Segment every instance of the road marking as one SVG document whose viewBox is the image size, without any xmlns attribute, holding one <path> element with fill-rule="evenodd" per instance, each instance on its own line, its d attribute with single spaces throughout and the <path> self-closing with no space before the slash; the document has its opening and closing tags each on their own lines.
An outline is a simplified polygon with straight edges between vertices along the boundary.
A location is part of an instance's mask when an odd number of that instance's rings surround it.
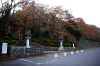
<svg viewBox="0 0 100 66">
<path fill-rule="evenodd" d="M 40 58 L 47 58 L 45 57 L 37 57 Z"/>
<path fill-rule="evenodd" d="M 55 59 L 50 61 L 45 62 L 45 63 L 54 62 L 52 61 L 57 61 L 59 59 Z"/>
<path fill-rule="evenodd" d="M 38 65 L 48 63 L 53 62 L 58 60 L 59 59 L 55 59 L 53 60 L 42 63 L 35 63 Z"/>
<path fill-rule="evenodd" d="M 42 64 L 44 63 L 35 63 L 38 65 Z"/>
<path fill-rule="evenodd" d="M 29 60 L 22 59 L 18 59 L 20 60 L 32 63 L 36 63 L 38 62 L 34 62 Z"/>
<path fill-rule="evenodd" d="M 59 59 L 55 59 L 45 62 L 41 63 L 35 62 L 28 60 L 22 59 L 18 59 L 26 62 L 35 63 L 38 65 L 48 63 L 53 62 L 58 60 Z"/>
<path fill-rule="evenodd" d="M 53 58 L 41 57 L 37 57 L 40 58 L 51 59 Z"/>
<path fill-rule="evenodd" d="M 43 59 L 48 59 L 49 61 L 38 63 L 40 62 L 35 62 L 25 59 L 18 59 L 26 62 L 34 63 L 38 65 L 44 64 L 47 63 L 53 62 L 58 60 L 57 57 L 58 59 L 58 54 L 56 52 L 54 55 L 54 58 L 42 57 L 36 56 L 37 58 L 38 60 L 38 58 Z M 64 56 L 67 56 L 68 55 L 67 52 L 64 52 Z M 72 55 L 75 53 L 72 51 L 69 53 Z M 79 53 L 78 49 L 76 52 L 77 53 Z M 83 52 L 83 50 L 80 50 L 80 52 Z"/>
<path fill-rule="evenodd" d="M 50 58 L 45 58 L 48 59 L 52 59 Z"/>
</svg>

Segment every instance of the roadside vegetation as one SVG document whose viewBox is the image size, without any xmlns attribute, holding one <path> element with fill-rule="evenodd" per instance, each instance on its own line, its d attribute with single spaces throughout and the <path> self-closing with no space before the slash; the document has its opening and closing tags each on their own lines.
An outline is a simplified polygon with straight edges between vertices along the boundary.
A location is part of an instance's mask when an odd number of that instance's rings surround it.
<svg viewBox="0 0 100 66">
<path fill-rule="evenodd" d="M 1 46 L 3 42 L 7 42 L 9 45 L 16 46 L 25 46 L 25 32 L 27 31 L 31 31 L 32 35 L 31 37 L 32 37 L 31 41 L 34 42 L 36 42 L 49 47 L 58 47 L 59 45 L 59 36 L 64 36 L 64 46 L 68 47 L 72 46 L 72 44 L 80 40 L 89 40 L 93 41 L 100 42 L 100 28 L 97 27 L 93 25 L 86 24 L 83 18 L 76 18 L 68 11 L 70 10 L 65 10 L 60 6 L 53 7 L 49 7 L 49 5 L 39 4 L 35 3 L 35 1 L 30 2 L 25 0 L 21 0 L 21 1 L 17 3 L 16 4 L 14 0 L 11 0 L 9 4 L 8 2 L 2 3 L 1 1 L 2 7 L 0 7 L 0 46 Z M 19 7 L 20 9 L 21 10 L 16 10 L 16 7 Z M 77 46 L 76 43 L 75 46 Z"/>
</svg>

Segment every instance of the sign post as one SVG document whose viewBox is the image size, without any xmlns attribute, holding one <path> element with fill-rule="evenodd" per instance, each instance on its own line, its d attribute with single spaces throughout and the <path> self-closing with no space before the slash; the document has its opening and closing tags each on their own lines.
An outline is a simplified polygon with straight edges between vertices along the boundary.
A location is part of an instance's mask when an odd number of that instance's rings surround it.
<svg viewBox="0 0 100 66">
<path fill-rule="evenodd" d="M 8 43 L 2 43 L 2 54 L 7 54 L 7 49 Z"/>
</svg>

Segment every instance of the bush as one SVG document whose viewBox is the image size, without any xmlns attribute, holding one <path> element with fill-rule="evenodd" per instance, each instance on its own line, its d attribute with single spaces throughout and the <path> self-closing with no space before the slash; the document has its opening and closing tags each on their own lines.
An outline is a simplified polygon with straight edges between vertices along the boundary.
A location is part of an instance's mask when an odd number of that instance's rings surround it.
<svg viewBox="0 0 100 66">
<path fill-rule="evenodd" d="M 33 38 L 29 41 L 36 42 L 37 38 Z"/>
<path fill-rule="evenodd" d="M 38 30 L 34 32 L 33 37 L 35 38 L 39 38 L 41 34 L 42 33 Z"/>
<path fill-rule="evenodd" d="M 7 34 L 7 29 L 0 29 L 0 35 L 2 36 L 6 36 Z"/>
<path fill-rule="evenodd" d="M 75 45 L 76 48 L 77 46 L 77 44 L 73 44 Z"/>
<path fill-rule="evenodd" d="M 0 40 L 0 44 L 5 43 L 7 43 L 7 40 Z"/>
<path fill-rule="evenodd" d="M 60 45 L 61 44 L 56 44 L 56 47 L 59 47 Z"/>
<path fill-rule="evenodd" d="M 17 46 L 18 45 L 18 41 L 14 40 L 13 41 L 12 39 L 11 44 Z"/>
<path fill-rule="evenodd" d="M 6 44 L 7 42 L 10 46 L 11 42 L 12 41 L 7 40 L 6 39 Z"/>
<path fill-rule="evenodd" d="M 19 40 L 18 43 L 19 46 L 25 46 L 26 45 L 25 41 L 21 40 Z"/>
<path fill-rule="evenodd" d="M 8 40 L 0 40 L 0 46 L 2 46 L 2 43 L 6 43 L 10 44 L 12 43 Z"/>
<path fill-rule="evenodd" d="M 44 42 L 40 42 L 41 45 L 48 46 L 48 43 Z"/>
<path fill-rule="evenodd" d="M 53 43 L 50 44 L 51 47 L 55 47 L 56 45 Z"/>
<path fill-rule="evenodd" d="M 45 38 L 43 38 L 39 41 L 47 42 L 47 39 Z"/>
<path fill-rule="evenodd" d="M 37 40 L 35 41 L 38 43 L 41 41 Z"/>
<path fill-rule="evenodd" d="M 52 40 L 53 43 L 58 43 L 57 40 Z"/>
<path fill-rule="evenodd" d="M 44 31 L 43 34 L 44 39 L 45 38 L 49 37 L 49 31 Z"/>
<path fill-rule="evenodd" d="M 18 37 L 14 36 L 13 35 L 12 39 L 17 40 L 19 40 Z"/>
<path fill-rule="evenodd" d="M 64 46 L 67 47 L 72 47 L 72 44 L 70 43 L 65 43 Z"/>
<path fill-rule="evenodd" d="M 39 42 L 40 44 L 44 44 L 44 42 Z"/>
<path fill-rule="evenodd" d="M 10 37 L 8 36 L 4 36 L 4 39 L 9 40 L 10 40 Z"/>
<path fill-rule="evenodd" d="M 13 34 L 12 33 L 8 33 L 7 36 L 11 38 L 13 37 Z"/>
</svg>

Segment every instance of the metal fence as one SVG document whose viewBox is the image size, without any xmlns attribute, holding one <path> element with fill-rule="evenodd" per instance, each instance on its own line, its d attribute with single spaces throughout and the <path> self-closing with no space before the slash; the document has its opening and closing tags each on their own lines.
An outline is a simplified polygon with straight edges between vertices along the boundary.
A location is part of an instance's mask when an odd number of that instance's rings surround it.
<svg viewBox="0 0 100 66">
<path fill-rule="evenodd" d="M 78 48 L 82 48 L 93 47 L 99 47 L 100 46 L 100 42 L 98 42 L 87 40 L 81 40 L 77 42 L 76 43 Z"/>
<path fill-rule="evenodd" d="M 100 42 L 93 41 L 89 40 L 81 40 L 78 42 L 85 42 L 93 44 L 100 44 Z"/>
</svg>

